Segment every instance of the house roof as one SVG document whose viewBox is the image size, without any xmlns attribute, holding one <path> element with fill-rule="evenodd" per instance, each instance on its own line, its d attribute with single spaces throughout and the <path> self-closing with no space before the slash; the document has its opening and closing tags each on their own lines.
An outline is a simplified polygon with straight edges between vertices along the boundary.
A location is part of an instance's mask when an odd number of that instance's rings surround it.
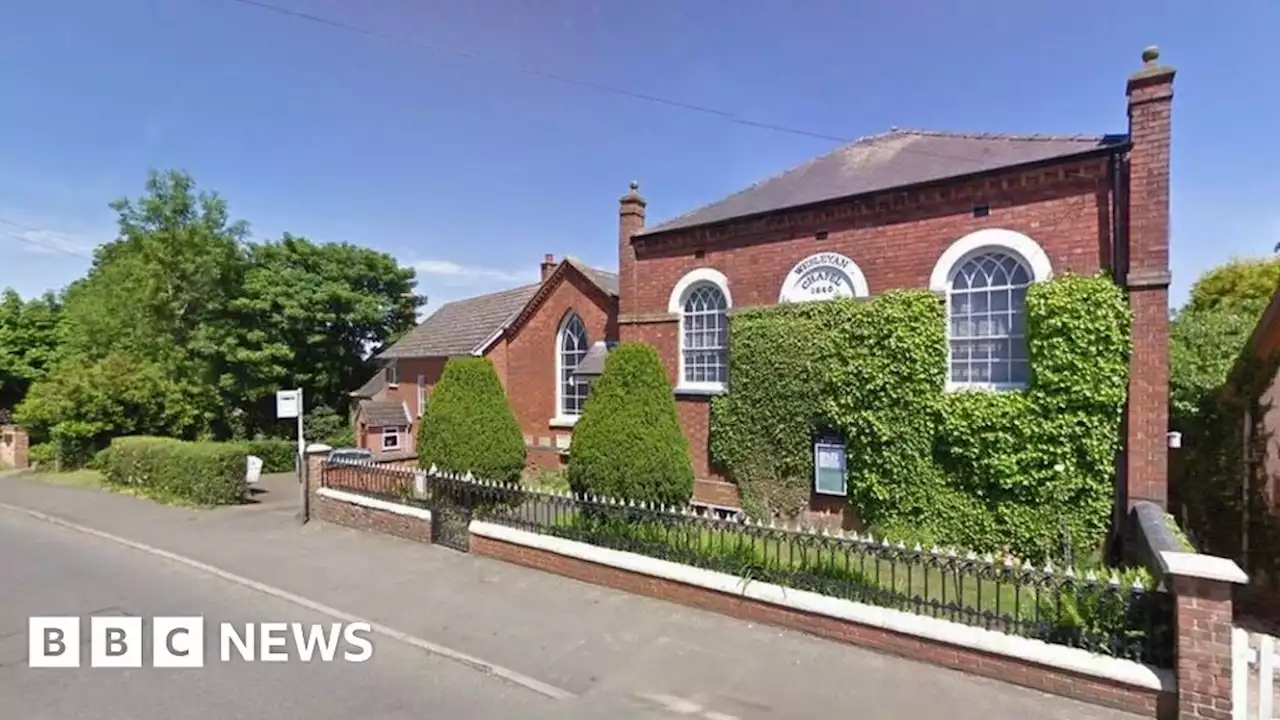
<svg viewBox="0 0 1280 720">
<path fill-rule="evenodd" d="M 364 423 L 370 427 L 403 427 L 411 425 L 403 402 L 397 401 L 383 401 L 365 400 L 360 402 L 360 409 L 364 416 Z"/>
<path fill-rule="evenodd" d="M 385 373 L 380 369 L 364 384 L 360 388 L 350 393 L 350 396 L 358 398 L 371 398 L 384 388 L 385 384 Z"/>
<path fill-rule="evenodd" d="M 637 237 L 715 223 L 739 217 L 751 216 L 831 200 L 1020 165 L 1090 153 L 1126 144 L 1128 137 L 1121 135 L 1086 135 L 1068 136 L 953 133 L 896 129 L 886 133 L 864 137 L 718 201 L 640 231 Z"/>
<path fill-rule="evenodd" d="M 464 356 L 482 351 L 489 342 L 513 323 L 536 297 L 544 283 L 537 283 L 444 304 L 391 347 L 379 355 L 379 359 Z M 567 257 L 560 264 L 572 266 L 603 292 L 615 298 L 618 294 L 618 276 L 614 273 L 590 266 L 575 257 Z M 548 277 L 548 281 L 561 271 L 559 267 Z"/>
<path fill-rule="evenodd" d="M 615 297 L 619 296 L 619 285 L 618 274 L 590 266 L 573 256 L 569 256 L 564 259 L 582 274 L 602 291 L 611 296 Z"/>
<path fill-rule="evenodd" d="M 448 357 L 469 355 L 502 328 L 507 319 L 521 310 L 538 290 L 540 284 L 532 284 L 444 304 L 391 347 L 378 356 L 384 359 L 423 357 Z"/>
</svg>

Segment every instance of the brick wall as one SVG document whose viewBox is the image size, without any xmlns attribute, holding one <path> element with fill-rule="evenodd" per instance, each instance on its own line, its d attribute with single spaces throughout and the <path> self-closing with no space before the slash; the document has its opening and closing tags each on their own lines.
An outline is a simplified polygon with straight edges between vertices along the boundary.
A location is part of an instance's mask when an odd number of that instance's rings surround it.
<svg viewBox="0 0 1280 720">
<path fill-rule="evenodd" d="M 890 193 L 868 199 L 834 202 L 813 210 L 778 213 L 760 220 L 637 238 L 634 243 L 637 283 L 630 314 L 666 313 L 671 290 L 684 274 L 699 267 L 715 267 L 728 277 L 735 307 L 774 305 L 787 274 L 797 262 L 819 251 L 839 252 L 851 258 L 863 272 L 873 295 L 895 288 L 926 288 L 936 261 L 954 241 L 983 228 L 1007 228 L 1032 237 L 1047 252 L 1055 272 L 1093 273 L 1110 260 L 1109 184 L 1105 158 L 1062 163 L 1031 171 L 1010 172 L 929 189 Z M 974 204 L 990 205 L 987 217 L 974 217 Z M 819 229 L 828 232 L 825 240 L 814 239 Z"/>
<path fill-rule="evenodd" d="M 1147 717 L 1168 716 L 1174 700 L 1173 696 L 953 645 L 936 642 L 856 623 L 714 591 L 564 556 L 556 553 L 473 535 L 470 542 L 471 552 L 601 585 L 671 601 L 751 621 L 784 627 L 905 657 L 1140 714 Z"/>
<path fill-rule="evenodd" d="M 1178 717 L 1187 720 L 1232 720 L 1231 688 L 1231 636 L 1233 621 L 1232 585 L 1220 581 L 1194 577 L 1172 577 L 1172 589 L 1176 597 Z"/>
<path fill-rule="evenodd" d="M 1055 272 L 1093 273 L 1111 261 L 1108 167 L 1105 159 L 1093 159 L 992 176 L 930 189 L 895 193 L 854 201 L 842 201 L 812 210 L 778 214 L 759 220 L 638 239 L 620 248 L 625 265 L 634 264 L 630 286 L 625 284 L 620 324 L 621 340 L 647 342 L 660 352 L 673 385 L 678 382 L 678 318 L 667 313 L 670 294 L 679 279 L 698 267 L 712 267 L 727 275 L 735 308 L 775 304 L 786 276 L 796 263 L 815 252 L 835 251 L 850 257 L 863 272 L 873 294 L 896 288 L 926 288 L 937 260 L 952 243 L 971 232 L 986 228 L 1004 228 L 1022 232 L 1037 241 L 1048 255 Z M 708 397 L 677 396 L 678 414 L 690 446 L 696 477 L 722 481 L 724 475 L 710 464 L 708 449 L 709 423 Z M 623 197 L 620 237 L 643 220 Z M 978 202 L 990 206 L 987 217 L 974 218 L 973 208 Z M 814 239 L 819 229 L 828 232 L 825 240 Z M 624 297 L 627 287 L 635 287 L 633 298 Z"/>
<path fill-rule="evenodd" d="M 372 472 L 356 467 L 326 468 L 325 462 L 328 452 L 324 451 L 307 453 L 307 492 L 310 518 L 357 529 L 377 532 L 420 542 L 432 542 L 431 523 L 423 519 L 355 505 L 319 495 L 316 491 L 324 486 L 326 475 L 331 473 L 340 474 L 344 485 L 358 488 L 360 479 L 364 478 L 371 483 L 386 483 L 386 473 Z"/>
<path fill-rule="evenodd" d="M 575 270 L 565 267 L 557 281 L 527 319 L 502 341 L 495 346 L 504 357 L 506 385 L 513 411 L 530 448 L 528 461 L 531 466 L 553 468 L 560 467 L 560 457 L 556 444 L 557 436 L 571 437 L 572 427 L 554 427 L 550 421 L 558 415 L 556 395 L 556 357 L 558 350 L 558 334 L 562 322 L 570 311 L 577 313 L 586 328 L 590 342 L 616 340 L 616 300 L 602 292 Z"/>
</svg>

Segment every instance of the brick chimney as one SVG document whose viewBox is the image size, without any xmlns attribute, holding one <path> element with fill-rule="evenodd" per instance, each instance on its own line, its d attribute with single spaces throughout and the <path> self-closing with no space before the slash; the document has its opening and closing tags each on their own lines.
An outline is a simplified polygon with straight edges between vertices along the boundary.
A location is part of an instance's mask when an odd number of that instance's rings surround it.
<svg viewBox="0 0 1280 720">
<path fill-rule="evenodd" d="M 1159 63 L 1159 50 L 1153 46 L 1142 51 L 1143 67 L 1129 77 L 1127 86 L 1129 134 L 1132 147 L 1127 160 L 1127 204 L 1124 230 L 1127 234 L 1127 270 L 1126 281 L 1133 318 L 1125 462 L 1125 487 L 1129 509 L 1137 500 L 1148 500 L 1167 507 L 1167 489 L 1169 360 L 1168 287 L 1170 283 L 1169 241 L 1171 111 L 1175 70 Z"/>
<path fill-rule="evenodd" d="M 619 314 L 623 316 L 634 312 L 634 307 L 636 288 L 636 258 L 631 242 L 632 235 L 644 228 L 646 200 L 638 194 L 639 183 L 632 180 L 628 192 L 619 199 L 619 211 Z"/>
<path fill-rule="evenodd" d="M 540 265 L 540 280 L 545 282 L 558 265 L 553 255 L 549 253 L 544 255 L 544 259 Z"/>
</svg>

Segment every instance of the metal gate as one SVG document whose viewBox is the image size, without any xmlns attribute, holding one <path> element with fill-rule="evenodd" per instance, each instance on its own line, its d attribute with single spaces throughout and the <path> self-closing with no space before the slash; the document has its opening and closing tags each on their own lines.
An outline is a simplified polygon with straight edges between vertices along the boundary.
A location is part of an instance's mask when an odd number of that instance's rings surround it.
<svg viewBox="0 0 1280 720">
<path fill-rule="evenodd" d="M 431 511 L 432 542 L 447 547 L 463 552 L 469 552 L 471 509 L 461 504 L 446 500 L 434 502 Z M 438 500 L 445 494 L 437 494 Z"/>
</svg>

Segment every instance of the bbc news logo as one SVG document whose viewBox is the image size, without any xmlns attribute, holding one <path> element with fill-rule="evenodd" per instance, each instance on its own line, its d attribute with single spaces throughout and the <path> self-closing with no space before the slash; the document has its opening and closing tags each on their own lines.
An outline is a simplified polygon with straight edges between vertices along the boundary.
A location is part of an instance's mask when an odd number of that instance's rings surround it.
<svg viewBox="0 0 1280 720">
<path fill-rule="evenodd" d="M 246 662 L 287 662 L 295 659 L 289 652 L 291 644 L 298 660 L 332 662 L 336 659 L 357 664 L 372 658 L 371 626 L 364 622 L 319 624 L 272 622 L 237 624 L 224 622 L 217 626 L 218 659 L 223 663 L 232 662 L 234 657 Z M 88 645 L 90 668 L 139 668 L 143 666 L 143 650 L 146 643 L 142 617 L 116 616 L 93 616 L 89 618 L 88 643 L 81 642 L 82 618 L 74 617 L 29 617 L 29 668 L 72 668 L 81 666 L 81 648 Z M 171 617 L 157 616 L 150 621 L 151 666 L 161 668 L 199 668 L 205 665 L 205 619 L 198 616 Z"/>
</svg>

